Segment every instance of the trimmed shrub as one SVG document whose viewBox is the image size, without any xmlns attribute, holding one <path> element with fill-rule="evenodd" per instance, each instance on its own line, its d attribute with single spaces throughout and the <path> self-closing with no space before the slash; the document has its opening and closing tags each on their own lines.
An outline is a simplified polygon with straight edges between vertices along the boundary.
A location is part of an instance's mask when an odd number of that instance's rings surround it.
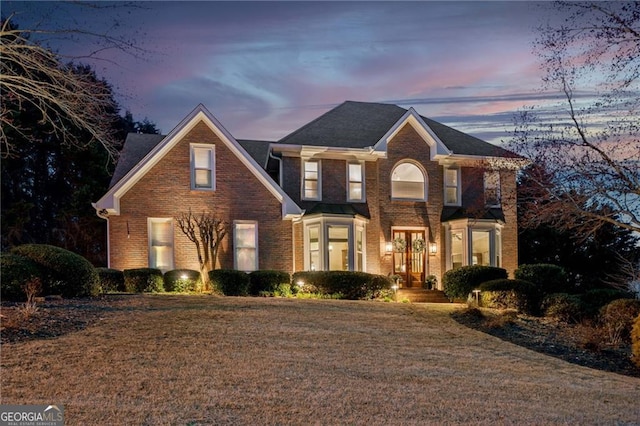
<svg viewBox="0 0 640 426">
<path fill-rule="evenodd" d="M 135 269 L 130 269 L 124 270 L 125 288 L 127 292 L 145 293 L 162 292 L 163 290 L 163 275 L 160 269 L 152 268 L 137 268 Z"/>
<path fill-rule="evenodd" d="M 250 283 L 249 274 L 243 271 L 233 270 L 218 269 L 209 272 L 209 277 L 212 287 L 226 296 L 249 296 L 249 287 Z"/>
<path fill-rule="evenodd" d="M 640 300 L 634 299 L 619 299 L 613 301 L 602 308 L 600 312 L 600 320 L 603 328 L 611 344 L 629 343 L 631 339 L 630 335 L 634 320 L 640 313 Z"/>
<path fill-rule="evenodd" d="M 542 311 L 545 316 L 553 318 L 563 322 L 572 323 L 580 322 L 585 316 L 585 307 L 579 296 L 567 294 L 568 293 L 555 293 L 546 296 L 543 300 L 542 305 Z"/>
<path fill-rule="evenodd" d="M 473 289 L 477 289 L 481 283 L 488 281 L 500 279 L 507 279 L 508 275 L 506 270 L 502 268 L 487 266 L 474 265 L 472 266 L 465 266 L 445 272 L 442 283 L 443 283 L 444 293 L 451 299 L 466 299 Z"/>
<path fill-rule="evenodd" d="M 636 366 L 640 368 L 640 314 L 635 319 L 632 330 L 631 334 L 632 346 L 632 360 Z"/>
<path fill-rule="evenodd" d="M 535 285 L 527 281 L 515 279 L 499 279 L 485 282 L 479 285 L 482 306 L 497 309 L 514 309 L 520 312 L 531 314 L 538 314 L 540 306 L 540 294 Z"/>
<path fill-rule="evenodd" d="M 99 278 L 99 282 L 103 293 L 104 292 L 122 292 L 126 291 L 125 284 L 124 274 L 121 270 L 100 267 L 96 268 Z"/>
<path fill-rule="evenodd" d="M 187 269 L 178 269 L 174 270 L 168 271 L 163 275 L 164 290 L 168 292 L 194 292 L 200 290 L 202 286 L 201 281 L 201 276 L 199 271 Z"/>
<path fill-rule="evenodd" d="M 34 277 L 39 278 L 41 274 L 37 264 L 28 258 L 14 253 L 0 253 L 0 269 L 1 273 L 0 280 L 0 299 L 3 301 L 10 301 L 23 302 L 27 300 L 26 295 L 22 287 L 26 283 Z"/>
<path fill-rule="evenodd" d="M 341 298 L 353 300 L 366 300 L 380 297 L 384 290 L 390 289 L 392 282 L 389 277 L 361 272 L 347 271 L 304 271 L 294 273 L 292 279 L 292 285 L 298 287 L 299 291 L 307 293 L 318 293 L 327 295 L 340 294 Z M 303 283 L 302 287 L 297 283 Z"/>
<path fill-rule="evenodd" d="M 97 296 L 100 292 L 99 277 L 97 272 L 91 263 L 83 257 L 65 249 L 49 245 L 39 244 L 28 244 L 14 247 L 10 252 L 29 258 L 38 265 L 42 273 L 40 277 L 43 282 L 43 294 L 59 294 L 65 297 L 74 297 Z"/>
<path fill-rule="evenodd" d="M 613 301 L 619 299 L 629 299 L 633 298 L 632 294 L 616 289 L 599 288 L 599 289 L 588 290 L 586 293 L 579 295 L 584 304 L 588 314 L 592 317 L 596 317 L 601 308 Z"/>
<path fill-rule="evenodd" d="M 275 294 L 282 295 L 282 291 L 290 293 L 291 292 L 290 287 L 291 277 L 289 273 L 283 271 L 271 270 L 260 270 L 249 273 L 249 277 L 250 281 L 249 292 L 250 295 L 277 295 Z M 288 286 L 288 292 L 283 286 L 284 285 Z"/>
<path fill-rule="evenodd" d="M 568 293 L 572 292 L 573 288 L 569 283 L 568 276 L 563 268 L 559 266 L 551 264 L 522 264 L 514 271 L 514 277 L 517 279 L 528 281 L 537 286 L 543 295 L 558 293 Z"/>
</svg>

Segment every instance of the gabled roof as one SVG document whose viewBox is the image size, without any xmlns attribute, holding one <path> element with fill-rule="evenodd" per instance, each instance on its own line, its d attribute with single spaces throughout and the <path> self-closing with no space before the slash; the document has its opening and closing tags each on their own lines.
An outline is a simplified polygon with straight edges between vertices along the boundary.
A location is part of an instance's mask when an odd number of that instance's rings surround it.
<svg viewBox="0 0 640 426">
<path fill-rule="evenodd" d="M 121 160 L 123 164 L 115 169 L 121 178 L 114 178 L 108 191 L 94 206 L 97 212 L 106 212 L 110 214 L 120 214 L 120 198 L 174 147 L 180 140 L 200 122 L 206 124 L 212 132 L 216 134 L 220 140 L 247 168 L 278 200 L 282 205 L 282 211 L 283 217 L 290 217 L 302 214 L 300 207 L 270 178 L 265 170 L 256 161 L 204 106 L 200 104 L 171 131 L 167 136 L 153 135 L 155 138 L 145 136 L 128 138 L 123 151 Z M 128 142 L 132 142 L 131 147 L 127 149 Z"/>
<path fill-rule="evenodd" d="M 405 117 L 413 116 L 426 127 L 426 131 L 434 136 L 434 140 L 443 144 L 450 153 L 458 155 L 505 157 L 514 157 L 513 153 L 504 149 L 425 117 L 417 115 L 413 109 L 408 110 L 392 104 L 346 101 L 313 121 L 281 139 L 276 143 L 305 146 L 320 146 L 350 148 L 365 148 L 374 146 L 386 136 L 389 130 L 400 124 L 405 124 L 399 121 Z"/>
</svg>

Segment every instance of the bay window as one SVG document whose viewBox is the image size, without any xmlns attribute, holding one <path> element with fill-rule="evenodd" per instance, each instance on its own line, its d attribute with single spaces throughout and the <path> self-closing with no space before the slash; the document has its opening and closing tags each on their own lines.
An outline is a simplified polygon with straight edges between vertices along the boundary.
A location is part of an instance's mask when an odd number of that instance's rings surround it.
<svg viewBox="0 0 640 426">
<path fill-rule="evenodd" d="M 305 263 L 304 268 L 311 271 L 322 270 L 365 271 L 366 243 L 365 239 L 366 233 L 365 221 L 352 218 L 335 218 L 317 217 L 304 222 L 304 257 Z"/>
<path fill-rule="evenodd" d="M 490 220 L 481 220 L 459 219 L 461 220 L 452 221 L 445 223 L 446 251 L 447 251 L 446 262 L 446 270 L 456 269 L 462 266 L 472 265 L 493 266 L 501 267 L 502 261 L 502 234 L 501 232 L 502 224 L 498 222 Z"/>
</svg>

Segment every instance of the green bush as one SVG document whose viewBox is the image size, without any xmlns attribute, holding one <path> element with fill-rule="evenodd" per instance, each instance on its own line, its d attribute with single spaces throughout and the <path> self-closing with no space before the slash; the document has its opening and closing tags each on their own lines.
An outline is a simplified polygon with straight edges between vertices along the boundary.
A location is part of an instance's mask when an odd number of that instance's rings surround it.
<svg viewBox="0 0 640 426">
<path fill-rule="evenodd" d="M 499 279 L 506 279 L 508 276 L 506 269 L 495 267 L 474 265 L 472 266 L 464 266 L 457 269 L 447 271 L 443 276 L 443 285 L 444 293 L 451 299 L 466 299 L 468 295 L 482 283 L 488 281 Z"/>
<path fill-rule="evenodd" d="M 574 287 L 569 283 L 568 276 L 564 269 L 559 266 L 551 264 L 522 264 L 514 272 L 514 278 L 531 282 L 539 288 L 540 292 L 544 295 L 556 293 L 571 293 Z"/>
<path fill-rule="evenodd" d="M 631 339 L 630 335 L 634 320 L 640 313 L 640 300 L 634 299 L 619 299 L 613 301 L 602 308 L 600 312 L 600 321 L 607 336 L 612 344 L 629 343 Z"/>
<path fill-rule="evenodd" d="M 545 316 L 553 318 L 563 322 L 572 323 L 580 322 L 585 316 L 585 307 L 579 296 L 565 293 L 556 293 L 545 296 L 542 303 L 542 311 Z"/>
<path fill-rule="evenodd" d="M 520 312 L 531 314 L 538 314 L 540 307 L 540 294 L 535 285 L 525 280 L 511 279 L 499 279 L 485 282 L 479 285 L 482 306 L 497 309 L 514 309 Z"/>
<path fill-rule="evenodd" d="M 164 290 L 168 292 L 194 292 L 200 290 L 202 286 L 201 281 L 201 276 L 199 271 L 187 269 L 178 269 L 174 270 L 168 271 L 163 275 Z"/>
<path fill-rule="evenodd" d="M 99 278 L 99 282 L 103 292 L 122 292 L 126 291 L 125 284 L 124 274 L 122 271 L 115 269 L 99 267 L 100 268 L 96 268 Z"/>
<path fill-rule="evenodd" d="M 137 268 L 135 269 L 130 269 L 124 270 L 125 288 L 127 292 L 145 293 L 162 292 L 163 290 L 163 275 L 160 269 L 152 268 Z"/>
<path fill-rule="evenodd" d="M 633 298 L 631 294 L 618 289 L 608 288 L 601 288 L 597 289 L 593 289 L 589 290 L 585 293 L 579 296 L 584 304 L 588 314 L 592 317 L 595 317 L 599 312 L 602 307 L 617 299 L 622 299 Z"/>
<path fill-rule="evenodd" d="M 250 295 L 277 295 L 282 295 L 281 290 L 287 292 L 282 285 L 287 285 L 289 288 L 288 292 L 290 292 L 290 286 L 291 278 L 289 273 L 283 271 L 271 270 L 260 270 L 249 273 L 249 277 L 250 281 L 249 292 Z"/>
<path fill-rule="evenodd" d="M 42 273 L 41 278 L 43 285 L 43 294 L 59 294 L 65 297 L 74 297 L 97 296 L 100 292 L 99 277 L 97 272 L 91 263 L 81 256 L 62 248 L 49 245 L 37 244 L 28 244 L 14 247 L 10 252 L 28 258 L 38 265 Z"/>
<path fill-rule="evenodd" d="M 635 318 L 631 334 L 632 346 L 632 360 L 636 366 L 640 368 L 640 314 Z"/>
<path fill-rule="evenodd" d="M 212 287 L 216 290 L 227 296 L 248 296 L 250 283 L 249 275 L 245 272 L 236 270 L 230 270 L 218 269 L 209 272 L 209 277 Z"/>
<path fill-rule="evenodd" d="M 0 253 L 0 300 L 5 301 L 11 301 L 22 302 L 26 301 L 26 295 L 22 288 L 23 284 L 33 277 L 39 278 L 41 274 L 37 264 L 27 257 L 12 253 Z"/>
<path fill-rule="evenodd" d="M 389 277 L 361 272 L 345 271 L 305 271 L 293 273 L 292 281 L 292 285 L 298 287 L 299 291 L 307 293 L 318 293 L 326 295 L 341 294 L 343 299 L 358 300 L 363 300 L 372 299 L 380 297 L 383 291 L 391 288 L 392 281 Z"/>
</svg>

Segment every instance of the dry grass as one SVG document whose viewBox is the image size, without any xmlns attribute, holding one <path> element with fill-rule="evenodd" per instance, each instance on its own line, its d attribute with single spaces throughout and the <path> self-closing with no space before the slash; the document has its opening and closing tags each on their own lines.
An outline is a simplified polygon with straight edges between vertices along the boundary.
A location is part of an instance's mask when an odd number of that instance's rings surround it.
<svg viewBox="0 0 640 426">
<path fill-rule="evenodd" d="M 136 304 L 106 311 L 101 321 L 83 331 L 51 339 L 2 345 L 2 404 L 63 404 L 68 425 L 117 424 L 323 424 L 640 424 L 640 379 L 580 367 L 513 345 L 456 323 L 448 315 L 456 305 L 443 305 L 260 298 L 228 298 L 205 296 L 136 296 Z"/>
</svg>

